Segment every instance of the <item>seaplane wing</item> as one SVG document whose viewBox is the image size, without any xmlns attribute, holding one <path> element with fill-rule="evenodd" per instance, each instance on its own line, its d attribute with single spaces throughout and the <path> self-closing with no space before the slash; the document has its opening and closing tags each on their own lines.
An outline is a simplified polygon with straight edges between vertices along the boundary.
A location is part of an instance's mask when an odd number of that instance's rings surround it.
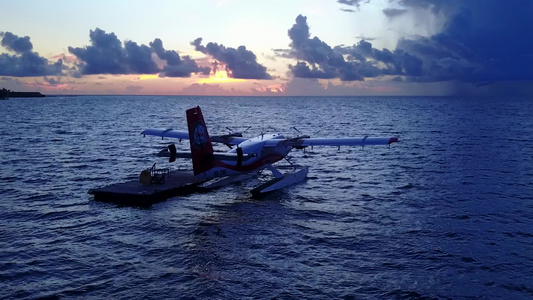
<svg viewBox="0 0 533 300">
<path fill-rule="evenodd" d="M 154 128 L 152 129 L 148 129 L 143 131 L 141 134 L 145 136 L 147 135 L 154 136 L 158 136 L 163 138 L 165 137 L 183 139 L 189 139 L 189 133 L 186 131 L 179 131 L 171 129 L 159 128 Z"/>
<path fill-rule="evenodd" d="M 354 146 L 377 145 L 389 145 L 399 140 L 395 137 L 368 137 L 346 138 L 297 138 L 288 139 L 282 142 L 286 145 L 297 148 L 301 147 L 314 146 Z"/>
<path fill-rule="evenodd" d="M 164 138 L 166 137 L 171 138 L 176 138 L 182 140 L 189 140 L 189 132 L 185 131 L 179 131 L 171 129 L 159 128 L 150 129 L 144 130 L 141 134 L 145 136 L 147 135 L 154 136 L 158 136 Z M 243 138 L 241 133 L 237 133 L 233 134 L 217 135 L 210 136 L 211 142 L 220 143 L 230 146 L 234 146 L 239 144 L 249 139 Z"/>
</svg>

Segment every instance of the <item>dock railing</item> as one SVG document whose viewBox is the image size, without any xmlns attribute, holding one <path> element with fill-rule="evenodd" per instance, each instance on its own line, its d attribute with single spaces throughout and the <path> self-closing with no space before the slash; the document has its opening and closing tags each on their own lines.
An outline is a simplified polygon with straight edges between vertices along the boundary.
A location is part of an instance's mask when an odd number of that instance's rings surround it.
<svg viewBox="0 0 533 300">
<path fill-rule="evenodd" d="M 139 181 L 142 185 L 157 184 L 164 184 L 165 182 L 165 177 L 170 177 L 171 173 L 169 168 L 164 168 L 158 169 L 156 168 L 156 164 L 154 162 L 154 165 L 150 168 L 148 168 L 142 171 L 139 177 Z"/>
<path fill-rule="evenodd" d="M 154 163 L 154 164 L 150 170 L 151 179 L 151 183 L 160 183 L 160 184 L 165 182 L 165 177 L 170 177 L 170 170 L 169 168 L 165 168 L 157 169 L 156 167 L 156 163 Z"/>
</svg>

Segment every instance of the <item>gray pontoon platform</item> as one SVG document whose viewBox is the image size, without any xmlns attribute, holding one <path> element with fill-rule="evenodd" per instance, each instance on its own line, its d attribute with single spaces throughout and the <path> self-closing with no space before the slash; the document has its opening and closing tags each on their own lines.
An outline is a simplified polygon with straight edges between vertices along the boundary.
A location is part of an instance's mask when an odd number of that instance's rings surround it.
<svg viewBox="0 0 533 300">
<path fill-rule="evenodd" d="M 153 181 L 143 184 L 138 180 L 115 184 L 104 187 L 89 190 L 89 194 L 94 195 L 94 199 L 98 201 L 111 202 L 119 204 L 137 206 L 147 206 L 164 200 L 171 197 L 182 195 L 197 191 L 197 186 L 205 181 L 205 179 L 197 177 L 189 173 L 177 171 L 169 171 L 161 174 L 157 177 L 153 177 Z"/>
</svg>

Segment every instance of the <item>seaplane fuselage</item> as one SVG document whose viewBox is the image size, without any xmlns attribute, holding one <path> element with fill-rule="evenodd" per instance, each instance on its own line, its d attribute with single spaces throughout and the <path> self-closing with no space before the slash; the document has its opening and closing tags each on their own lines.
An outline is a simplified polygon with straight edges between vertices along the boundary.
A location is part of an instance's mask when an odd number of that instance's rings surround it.
<svg viewBox="0 0 533 300">
<path fill-rule="evenodd" d="M 249 139 L 239 144 L 228 152 L 237 154 L 241 150 L 244 156 L 249 155 L 251 157 L 241 162 L 233 160 L 220 160 L 214 161 L 213 168 L 197 175 L 208 177 L 216 177 L 238 175 L 242 173 L 248 173 L 252 171 L 263 169 L 269 165 L 281 160 L 286 157 L 288 153 L 292 150 L 292 146 L 287 146 L 282 143 L 285 139 L 284 135 L 276 134 L 265 134 Z"/>
</svg>

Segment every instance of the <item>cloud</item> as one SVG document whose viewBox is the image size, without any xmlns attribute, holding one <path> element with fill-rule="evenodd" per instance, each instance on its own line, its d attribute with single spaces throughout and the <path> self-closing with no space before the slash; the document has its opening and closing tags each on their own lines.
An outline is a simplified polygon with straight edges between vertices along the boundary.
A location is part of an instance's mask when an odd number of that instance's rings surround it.
<svg viewBox="0 0 533 300">
<path fill-rule="evenodd" d="M 0 81 L 5 82 L 12 83 L 16 84 L 21 85 L 24 83 L 18 79 L 10 77 L 0 77 Z"/>
<path fill-rule="evenodd" d="M 449 10 L 450 8 L 459 6 L 466 1 L 462 0 L 396 0 L 390 0 L 387 2 L 405 7 L 418 8 L 429 10 L 434 13 L 440 13 L 443 11 Z M 337 0 L 338 3 L 354 7 L 359 11 L 362 4 L 366 4 L 370 2 L 376 0 Z M 405 13 L 404 9 L 392 8 L 387 8 L 382 11 L 388 16 L 392 15 L 395 16 Z M 344 8 L 340 10 L 351 12 L 356 12 L 353 10 Z M 484 2 L 483 0 L 468 0 L 473 1 Z"/>
<path fill-rule="evenodd" d="M 407 94 L 412 93 L 413 90 L 400 88 L 398 82 L 387 80 L 358 81 L 349 84 L 343 83 L 336 83 L 332 80 L 328 80 L 327 83 L 320 82 L 316 79 L 292 78 L 285 86 L 285 91 L 286 95 L 295 96 L 342 96 L 365 95 L 396 95 L 404 93 L 407 91 Z"/>
<path fill-rule="evenodd" d="M 245 46 L 239 46 L 237 49 L 229 47 L 227 48 L 223 45 L 211 42 L 210 42 L 205 46 L 202 45 L 202 38 L 198 38 L 191 43 L 195 48 L 198 51 L 211 56 L 217 60 L 225 64 L 229 75 L 234 78 L 247 79 L 272 79 L 271 75 L 267 73 L 266 67 L 258 63 L 256 55 L 251 51 L 247 50 Z"/>
<path fill-rule="evenodd" d="M 296 22 L 288 32 L 291 41 L 290 50 L 285 52 L 279 51 L 281 55 L 299 60 L 295 65 L 290 65 L 289 69 L 295 77 L 304 78 L 330 79 L 338 78 L 344 81 L 362 81 L 366 77 L 377 77 L 385 75 L 397 75 L 420 76 L 422 72 L 422 61 L 416 57 L 402 50 L 391 51 L 387 49 L 380 50 L 373 48 L 371 43 L 362 39 L 358 44 L 351 46 L 341 46 L 331 47 L 317 37 L 310 38 L 309 28 L 306 17 L 300 15 L 296 18 Z"/>
<path fill-rule="evenodd" d="M 483 0 L 471 0 L 467 1 L 461 0 L 448 0 L 444 1 L 440 0 L 396 0 L 398 4 L 405 7 L 420 8 L 428 10 L 435 14 L 443 13 L 448 14 L 455 10 L 464 4 L 469 5 L 465 2 L 480 2 L 478 3 L 483 4 L 487 1 Z M 389 1 L 394 3 L 394 0 Z"/>
<path fill-rule="evenodd" d="M 68 51 L 75 56 L 81 61 L 78 65 L 82 75 L 101 74 L 158 74 L 162 77 L 190 77 L 192 73 L 196 73 L 209 74 L 209 68 L 201 68 L 188 56 L 181 58 L 177 52 L 164 49 L 162 41 L 157 38 L 148 45 L 140 45 L 132 41 L 126 41 L 122 47 L 122 43 L 114 33 L 107 33 L 97 27 L 94 31 L 90 29 L 90 35 L 91 45 L 84 47 L 69 47 Z M 152 56 L 154 53 L 161 59 L 165 61 L 165 65 L 160 69 L 154 61 Z"/>
<path fill-rule="evenodd" d="M 15 53 L 16 54 L 12 55 L 5 53 L 0 54 L 0 76 L 7 76 L 22 77 L 56 75 L 63 75 L 63 70 L 66 68 L 63 64 L 63 60 L 59 59 L 54 63 L 49 62 L 46 58 L 42 57 L 37 53 L 32 51 L 33 47 L 28 36 L 20 37 L 10 32 L 0 32 L 0 37 L 2 37 L 1 44 L 4 48 Z"/>
<path fill-rule="evenodd" d="M 168 65 L 178 65 L 181 63 L 181 59 L 178 53 L 174 51 L 166 50 L 164 48 L 161 39 L 157 38 L 152 42 L 150 42 L 150 46 L 155 52 L 158 56 L 160 58 L 166 61 Z"/>
<path fill-rule="evenodd" d="M 2 36 L 3 37 L 1 42 L 2 46 L 11 51 L 13 51 L 17 53 L 22 53 L 33 50 L 33 46 L 28 36 L 23 37 L 19 37 L 10 32 L 0 32 L 0 36 Z"/>
<path fill-rule="evenodd" d="M 398 47 L 415 55 L 424 61 L 424 80 L 458 80 L 476 83 L 515 80 L 533 80 L 533 44 L 530 39 L 524 36 L 524 28 L 533 28 L 533 5 L 531 1 L 521 0 L 515 1 L 511 4 L 496 0 L 458 2 L 453 0 L 449 3 L 437 1 L 407 1 L 403 0 L 402 4 L 431 9 L 432 13 L 446 14 L 447 20 L 439 33 L 426 38 L 422 37 L 409 40 L 399 41 Z"/>
<path fill-rule="evenodd" d="M 217 84 L 210 84 L 202 83 L 204 84 L 195 83 L 191 85 L 182 89 L 181 94 L 188 95 L 233 95 L 238 92 L 240 92 L 241 91 L 236 91 L 233 89 L 230 91 L 226 90 L 219 85 Z"/>
<path fill-rule="evenodd" d="M 94 30 L 90 30 L 90 39 L 92 45 L 81 48 L 68 47 L 68 51 L 72 54 L 78 57 L 81 62 L 79 66 L 82 74 L 86 75 L 95 74 L 128 74 L 130 73 L 128 64 L 126 60 L 126 52 L 122 46 L 122 44 L 114 33 L 107 34 L 106 32 L 98 28 Z"/>
<path fill-rule="evenodd" d="M 152 42 L 150 44 L 151 47 L 155 52 L 159 58 L 166 61 L 166 65 L 161 71 L 160 76 L 165 77 L 189 77 L 193 73 L 201 73 L 204 75 L 209 75 L 210 71 L 210 67 L 199 67 L 194 60 L 193 60 L 188 56 L 184 56 L 182 59 L 177 52 L 169 50 L 164 50 L 163 44 L 161 40 L 157 38 Z"/>
<path fill-rule="evenodd" d="M 408 9 L 385 8 L 387 9 L 383 9 L 383 13 L 388 17 L 390 18 L 394 18 L 405 14 L 409 11 L 406 10 Z"/>
<path fill-rule="evenodd" d="M 371 0 L 339 0 L 336 2 L 343 4 L 356 7 L 357 9 L 358 10 L 359 10 L 361 3 L 367 3 Z M 343 11 L 346 11 L 353 12 L 353 10 L 343 9 Z"/>
<path fill-rule="evenodd" d="M 79 65 L 80 70 L 83 75 L 100 74 L 124 74 L 145 73 L 152 74 L 158 71 L 157 65 L 151 59 L 151 53 L 149 47 L 143 45 L 139 46 L 135 42 L 129 41 L 125 42 L 124 47 L 121 42 L 114 33 L 107 33 L 103 30 L 97 28 L 94 30 L 90 30 L 90 34 L 91 46 L 81 47 L 68 47 L 68 51 L 77 57 L 81 62 Z"/>
<path fill-rule="evenodd" d="M 141 92 L 143 89 L 143 87 L 142 86 L 132 85 L 128 85 L 130 86 L 126 86 L 125 91 L 129 93 L 133 93 L 133 94 Z"/>
<path fill-rule="evenodd" d="M 502 81 L 526 81 L 533 80 L 533 44 L 526 34 L 527 29 L 533 28 L 533 2 L 526 0 L 517 0 L 510 3 L 498 0 L 473 0 L 469 1 L 451 0 L 446 1 L 436 0 L 392 0 L 388 3 L 392 6 L 382 11 L 392 20 L 397 16 L 415 15 L 425 12 L 437 16 L 444 21 L 441 30 L 434 35 L 400 39 L 395 50 L 384 49 L 380 52 L 372 49 L 373 55 L 363 57 L 385 62 L 398 68 L 400 61 L 403 72 L 398 69 L 392 70 L 388 67 L 386 72 L 391 75 L 408 75 L 408 80 L 421 82 L 454 81 L 472 83 L 478 85 Z M 338 1 L 358 8 L 362 1 Z M 359 49 L 354 48 L 355 54 L 363 55 Z"/>
<path fill-rule="evenodd" d="M 326 95 L 324 86 L 319 83 L 317 79 L 313 78 L 312 79 L 306 78 L 301 78 L 295 77 L 285 85 L 285 94 L 292 96 L 298 96 Z"/>
<path fill-rule="evenodd" d="M 328 45 L 317 37 L 311 39 L 306 17 L 300 15 L 296 18 L 296 22 L 287 33 L 292 41 L 290 45 L 291 49 L 286 55 L 289 57 L 295 58 L 299 61 L 294 65 L 290 65 L 289 68 L 295 77 L 308 78 L 316 78 L 329 79 L 338 77 L 345 81 L 358 80 L 363 80 L 364 78 L 358 74 L 356 66 L 346 62 L 342 54 L 334 50 Z"/>
<path fill-rule="evenodd" d="M 126 52 L 126 61 L 129 67 L 131 72 L 137 74 L 151 74 L 158 73 L 159 69 L 155 62 L 152 59 L 152 55 L 151 50 L 148 46 L 144 45 L 139 45 L 132 41 L 126 41 L 124 44 L 124 48 Z"/>
<path fill-rule="evenodd" d="M 52 77 L 46 77 L 46 76 L 43 78 L 45 82 L 49 83 L 51 85 L 56 85 L 61 84 L 61 78 L 59 77 L 56 78 Z"/>
</svg>

